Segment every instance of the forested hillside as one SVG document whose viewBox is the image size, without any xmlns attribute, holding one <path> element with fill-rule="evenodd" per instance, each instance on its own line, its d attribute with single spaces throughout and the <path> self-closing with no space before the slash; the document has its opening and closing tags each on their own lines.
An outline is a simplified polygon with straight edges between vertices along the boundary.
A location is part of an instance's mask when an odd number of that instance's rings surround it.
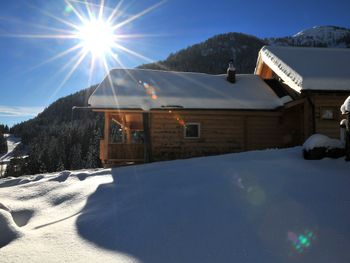
<svg viewBox="0 0 350 263">
<path fill-rule="evenodd" d="M 91 87 L 60 99 L 53 103 L 35 118 L 14 126 L 11 130 L 15 135 L 22 138 L 22 142 L 26 145 L 29 156 L 28 160 L 14 160 L 13 163 L 20 166 L 20 170 L 14 175 L 27 174 L 34 174 L 38 173 L 60 171 L 66 169 L 94 168 L 100 166 L 99 153 L 99 140 L 102 128 L 102 116 L 89 110 L 79 109 L 72 111 L 72 106 L 87 106 L 87 101 L 96 86 Z"/>
<path fill-rule="evenodd" d="M 304 30 L 292 36 L 276 38 L 270 38 L 260 39 L 256 37 L 240 33 L 228 33 L 215 36 L 201 43 L 191 46 L 169 55 L 167 59 L 154 63 L 141 65 L 140 68 L 149 69 L 169 70 L 180 71 L 202 72 L 214 74 L 220 74 L 225 73 L 230 60 L 233 60 L 238 73 L 253 73 L 260 48 L 265 45 L 292 46 L 321 47 L 333 47 L 350 48 L 350 29 L 333 26 L 321 26 Z"/>
<path fill-rule="evenodd" d="M 253 36 L 240 33 L 228 33 L 226 34 L 218 35 L 211 38 L 204 42 L 200 43 L 179 51 L 174 54 L 170 54 L 166 60 L 156 63 L 141 65 L 140 68 L 181 71 L 200 72 L 215 74 L 221 74 L 226 72 L 229 60 L 233 59 L 236 69 L 238 73 L 252 73 L 254 70 L 259 50 L 265 43 L 264 41 Z"/>
</svg>

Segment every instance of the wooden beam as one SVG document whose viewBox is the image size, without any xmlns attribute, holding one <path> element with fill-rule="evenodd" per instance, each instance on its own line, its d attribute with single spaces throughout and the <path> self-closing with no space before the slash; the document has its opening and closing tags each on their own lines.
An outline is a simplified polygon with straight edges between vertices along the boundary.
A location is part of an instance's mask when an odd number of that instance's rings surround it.
<svg viewBox="0 0 350 263">
<path fill-rule="evenodd" d="M 109 140 L 110 126 L 110 114 L 109 112 L 105 112 L 105 119 L 104 136 L 104 157 L 105 161 L 108 161 L 109 154 L 108 151 L 108 146 L 110 139 Z"/>
<path fill-rule="evenodd" d="M 300 99 L 286 103 L 284 106 L 284 109 L 288 109 L 295 106 L 300 105 L 304 103 L 305 103 L 306 99 L 307 98 L 304 98 Z"/>
<path fill-rule="evenodd" d="M 144 136 L 144 162 L 147 163 L 151 161 L 152 159 L 151 144 L 150 125 L 150 113 L 146 112 L 145 111 L 142 115 L 143 122 Z"/>
</svg>

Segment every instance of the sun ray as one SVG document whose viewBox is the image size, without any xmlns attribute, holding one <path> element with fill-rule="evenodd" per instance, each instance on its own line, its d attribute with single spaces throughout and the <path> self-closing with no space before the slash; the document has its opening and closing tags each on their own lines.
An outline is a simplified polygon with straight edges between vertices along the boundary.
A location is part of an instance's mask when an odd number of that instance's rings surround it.
<svg viewBox="0 0 350 263">
<path fill-rule="evenodd" d="M 65 50 L 50 58 L 31 68 L 27 71 L 29 72 L 42 66 L 54 61 L 67 55 L 81 48 L 83 46 L 80 43 L 76 45 L 66 50 Z"/>
<path fill-rule="evenodd" d="M 118 43 L 114 43 L 114 47 L 123 51 L 130 54 L 135 56 L 136 57 L 140 58 L 148 62 L 153 63 L 154 61 L 154 60 L 136 52 L 130 49 L 129 49 L 122 45 Z"/>
<path fill-rule="evenodd" d="M 99 19 L 103 19 L 104 8 L 105 2 L 104 0 L 101 0 L 100 5 L 100 7 L 98 17 Z"/>
<path fill-rule="evenodd" d="M 50 34 L 37 35 L 35 34 L 0 34 L 0 37 L 19 38 L 23 38 L 42 39 L 76 39 L 78 38 L 74 35 L 66 34 L 68 35 Z"/>
<path fill-rule="evenodd" d="M 60 89 L 61 91 L 61 89 L 66 83 L 74 73 L 78 67 L 84 59 L 88 53 L 87 51 L 77 54 L 80 55 L 77 57 L 79 57 L 78 59 L 66 76 L 55 90 L 51 96 L 51 98 L 55 96 Z"/>
<path fill-rule="evenodd" d="M 93 14 L 90 8 L 91 3 L 89 2 L 87 1 L 89 0 L 84 0 L 85 6 L 88 13 L 89 18 L 90 20 L 94 18 Z"/>
<path fill-rule="evenodd" d="M 79 26 L 74 24 L 74 23 L 69 22 L 66 20 L 60 18 L 50 13 L 35 6 L 28 3 L 26 3 L 28 6 L 32 8 L 37 10 L 46 16 L 51 18 L 59 22 L 76 30 L 79 30 Z"/>
<path fill-rule="evenodd" d="M 113 96 L 114 101 L 116 106 L 117 106 L 118 109 L 119 106 L 119 102 L 117 96 L 115 92 L 114 86 L 112 78 L 110 74 L 110 72 L 108 64 L 106 60 L 106 58 L 104 58 L 103 61 L 103 63 L 107 76 L 111 89 Z"/>
<path fill-rule="evenodd" d="M 73 4 L 71 4 L 69 0 L 64 0 L 64 1 L 67 5 L 68 6 L 70 7 L 73 12 L 79 19 L 82 23 L 85 23 L 86 22 L 86 18 L 83 17 L 75 7 Z"/>
<path fill-rule="evenodd" d="M 113 21 L 117 16 L 118 18 L 117 14 L 120 9 L 121 5 L 123 4 L 124 0 L 120 0 L 117 5 L 113 10 L 111 14 L 109 16 L 106 21 L 109 23 Z"/>
<path fill-rule="evenodd" d="M 119 34 L 118 29 L 140 18 L 164 4 L 168 0 L 163 0 L 133 15 L 122 21 L 118 21 L 123 14 L 122 7 L 124 0 L 119 0 L 113 8 L 106 6 L 107 0 L 100 0 L 99 4 L 91 3 L 92 0 L 63 0 L 65 4 L 65 15 L 71 14 L 73 16 L 66 19 L 39 8 L 30 4 L 27 5 L 37 10 L 42 14 L 54 21 L 55 27 L 50 27 L 49 24 L 32 24 L 25 22 L 26 24 L 43 30 L 34 30 L 39 34 L 32 34 L 25 31 L 21 34 L 0 34 L 0 37 L 31 39 L 45 39 L 68 40 L 60 43 L 72 43 L 72 46 L 56 54 L 28 70 L 29 72 L 49 63 L 64 57 L 69 57 L 68 61 L 53 74 L 50 78 L 51 79 L 63 74 L 63 79 L 54 91 L 50 98 L 51 99 L 56 95 L 73 75 L 88 55 L 90 63 L 87 80 L 90 87 L 94 78 L 94 72 L 99 64 L 105 70 L 112 87 L 114 83 L 109 74 L 110 63 L 114 63 L 125 69 L 125 66 L 118 56 L 118 53 L 125 53 L 148 62 L 154 62 L 153 60 L 135 51 L 128 48 L 128 40 L 160 35 L 132 34 Z M 115 94 L 114 95 L 117 105 L 119 105 Z M 125 71 L 131 76 L 130 71 Z"/>
<path fill-rule="evenodd" d="M 119 64 L 121 68 L 124 68 L 128 75 L 136 82 L 138 82 L 131 73 L 127 70 L 125 66 L 117 56 L 113 53 L 110 54 L 110 55 L 113 60 L 118 64 Z"/>
<path fill-rule="evenodd" d="M 89 73 L 88 78 L 88 86 L 90 87 L 92 84 L 92 77 L 95 65 L 95 58 L 93 55 L 91 58 Z"/>
<path fill-rule="evenodd" d="M 3 21 L 8 22 L 12 22 L 21 25 L 29 26 L 40 29 L 44 29 L 56 32 L 68 34 L 73 34 L 74 32 L 75 31 L 65 29 L 42 25 L 35 23 L 31 23 L 27 21 L 23 21 L 16 19 L 5 17 L 0 17 L 0 20 Z"/>
<path fill-rule="evenodd" d="M 168 1 L 166 0 L 162 0 L 154 5 L 142 11 L 135 15 L 134 15 L 127 19 L 119 23 L 113 27 L 113 30 L 115 30 L 141 17 L 157 8 L 166 2 Z"/>
</svg>

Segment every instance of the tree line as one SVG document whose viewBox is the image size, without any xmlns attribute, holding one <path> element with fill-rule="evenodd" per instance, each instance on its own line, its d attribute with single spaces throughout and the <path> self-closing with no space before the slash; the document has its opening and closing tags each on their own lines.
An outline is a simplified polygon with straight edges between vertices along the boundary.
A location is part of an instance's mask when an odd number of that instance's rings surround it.
<svg viewBox="0 0 350 263">
<path fill-rule="evenodd" d="M 72 111 L 73 106 L 83 107 L 88 105 L 87 100 L 97 86 L 91 87 L 60 99 L 52 104 L 36 117 L 30 120 L 23 122 L 12 127 L 11 131 L 16 136 L 22 139 L 22 146 L 16 154 L 19 157 L 12 159 L 4 176 L 15 176 L 70 170 L 101 167 L 101 163 L 99 159 L 99 142 L 103 128 L 103 116 L 90 110 L 76 110 Z M 28 156 L 23 159 L 23 155 Z"/>
</svg>

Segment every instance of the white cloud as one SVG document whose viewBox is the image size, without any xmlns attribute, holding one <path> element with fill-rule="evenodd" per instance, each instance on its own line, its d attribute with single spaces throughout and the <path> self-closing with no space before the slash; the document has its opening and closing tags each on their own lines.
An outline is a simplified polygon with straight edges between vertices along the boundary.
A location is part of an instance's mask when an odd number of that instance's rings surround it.
<svg viewBox="0 0 350 263">
<path fill-rule="evenodd" d="M 44 107 L 35 107 L 15 106 L 10 106 L 0 105 L 0 117 L 31 117 L 36 116 L 36 115 L 44 110 Z"/>
</svg>

